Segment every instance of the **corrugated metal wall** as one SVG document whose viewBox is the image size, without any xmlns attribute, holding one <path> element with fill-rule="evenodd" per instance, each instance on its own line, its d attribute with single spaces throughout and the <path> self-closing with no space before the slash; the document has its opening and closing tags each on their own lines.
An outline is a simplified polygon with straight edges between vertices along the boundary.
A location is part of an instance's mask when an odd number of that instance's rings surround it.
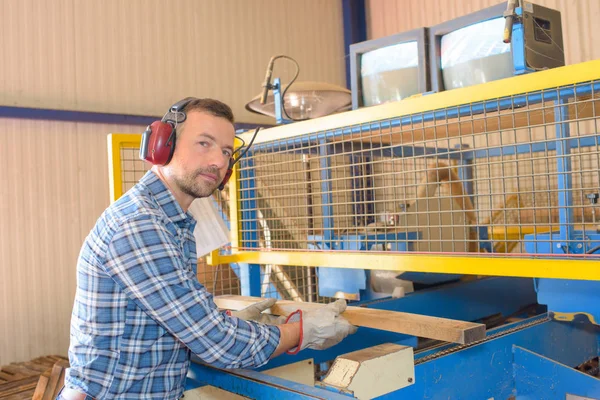
<svg viewBox="0 0 600 400">
<path fill-rule="evenodd" d="M 0 119 L 0 141 L 1 145 L 0 170 L 0 185 L 2 192 L 0 199 L 0 327 L 0 365 L 17 360 L 25 360 L 44 354 L 66 354 L 71 309 L 75 290 L 75 272 L 76 260 L 83 240 L 109 202 L 106 134 L 110 132 L 138 132 L 144 127 L 85 123 L 11 119 Z"/>
<path fill-rule="evenodd" d="M 275 54 L 284 53 L 297 59 L 301 67 L 300 80 L 318 80 L 343 85 L 345 81 L 341 1 L 312 0 L 201 0 L 116 0 L 94 1 L 64 0 L 0 0 L 0 47 L 3 57 L 0 67 L 0 105 L 150 115 L 161 115 L 171 102 L 188 95 L 219 98 L 232 106 L 239 122 L 273 122 L 244 111 L 244 104 L 259 92 L 269 58 Z M 0 299 L 0 365 L 53 353 L 67 354 L 69 322 L 75 287 L 75 263 L 83 240 L 109 201 L 106 142 L 106 135 L 111 132 L 141 132 L 144 127 L 0 118 Z M 294 68 L 282 60 L 276 67 L 274 76 L 289 79 Z"/>
<path fill-rule="evenodd" d="M 81 1 L 73 0 L 0 0 L 0 45 L 5 56 L 0 64 L 0 104 L 24 106 L 149 115 L 161 115 L 172 102 L 189 95 L 219 98 L 232 106 L 239 122 L 273 122 L 244 110 L 245 103 L 259 93 L 268 61 L 272 55 L 282 53 L 293 57 L 299 62 L 301 69 L 299 80 L 314 80 L 345 85 L 341 1 L 303 0 L 256 0 L 250 1 L 228 0 L 128 0 Z M 276 67 L 283 79 L 290 79 L 293 70 L 288 62 L 282 60 Z"/>
<path fill-rule="evenodd" d="M 496 0 L 455 0 L 451 1 L 443 0 L 366 0 L 368 38 L 373 39 L 426 26 L 432 26 L 451 19 L 500 3 L 507 3 Z M 567 64 L 573 64 L 600 58 L 600 46 L 591 38 L 597 35 L 597 30 L 592 22 L 600 20 L 600 0 L 535 0 L 534 3 L 561 11 L 564 49 Z"/>
</svg>

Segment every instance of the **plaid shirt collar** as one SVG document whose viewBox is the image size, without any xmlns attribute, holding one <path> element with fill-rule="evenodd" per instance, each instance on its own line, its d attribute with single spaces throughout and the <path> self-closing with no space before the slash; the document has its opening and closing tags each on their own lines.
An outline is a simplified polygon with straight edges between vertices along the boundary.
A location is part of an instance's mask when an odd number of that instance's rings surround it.
<svg viewBox="0 0 600 400">
<path fill-rule="evenodd" d="M 173 194 L 153 171 L 148 171 L 139 182 L 147 188 L 150 195 L 163 210 L 167 216 L 173 223 L 186 222 L 190 224 L 196 222 L 191 213 L 185 212 L 175 198 Z"/>
</svg>

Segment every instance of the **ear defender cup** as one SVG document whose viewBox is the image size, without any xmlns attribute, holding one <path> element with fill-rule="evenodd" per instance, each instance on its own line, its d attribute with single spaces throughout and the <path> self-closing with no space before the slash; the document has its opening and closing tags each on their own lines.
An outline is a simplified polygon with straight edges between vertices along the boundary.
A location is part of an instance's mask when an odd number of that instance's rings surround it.
<svg viewBox="0 0 600 400">
<path fill-rule="evenodd" d="M 169 122 L 156 121 L 149 125 L 142 135 L 139 158 L 144 160 L 154 165 L 167 165 L 170 161 L 174 153 L 176 137 L 174 125 Z"/>
<path fill-rule="evenodd" d="M 223 179 L 217 189 L 222 191 L 227 183 L 231 177 L 233 172 L 233 167 L 235 163 L 234 159 L 232 157 L 229 162 L 228 168 L 225 174 Z"/>
<path fill-rule="evenodd" d="M 142 134 L 139 158 L 148 162 L 154 165 L 167 165 L 173 157 L 175 147 L 176 135 L 175 128 L 177 123 L 183 123 L 186 119 L 186 115 L 183 110 L 188 104 L 197 98 L 191 97 L 187 97 L 171 106 L 169 110 L 164 116 L 161 121 L 156 121 L 149 125 Z M 175 114 L 174 118 L 169 114 Z"/>
</svg>

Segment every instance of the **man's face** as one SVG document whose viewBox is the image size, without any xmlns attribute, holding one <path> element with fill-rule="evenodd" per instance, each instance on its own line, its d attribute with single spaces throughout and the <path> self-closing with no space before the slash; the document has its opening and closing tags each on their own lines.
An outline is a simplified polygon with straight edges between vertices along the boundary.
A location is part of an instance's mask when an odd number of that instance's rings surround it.
<svg viewBox="0 0 600 400">
<path fill-rule="evenodd" d="M 202 111 L 190 111 L 184 124 L 178 127 L 179 135 L 176 141 L 175 151 L 171 162 L 165 167 L 174 182 L 182 192 L 194 198 L 207 197 L 219 186 L 226 172 L 233 150 L 235 134 L 234 126 L 226 119 Z"/>
</svg>

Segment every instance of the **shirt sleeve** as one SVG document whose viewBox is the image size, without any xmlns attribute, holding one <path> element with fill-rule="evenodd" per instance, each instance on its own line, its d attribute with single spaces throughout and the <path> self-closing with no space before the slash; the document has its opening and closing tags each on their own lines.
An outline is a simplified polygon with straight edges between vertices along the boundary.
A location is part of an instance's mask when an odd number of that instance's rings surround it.
<svg viewBox="0 0 600 400">
<path fill-rule="evenodd" d="M 185 259 L 178 240 L 165 225 L 149 215 L 139 215 L 125 222 L 115 233 L 107 248 L 107 256 L 104 264 L 106 271 L 128 296 L 133 301 L 153 319 L 184 344 L 203 361 L 220 368 L 246 368 L 259 367 L 267 362 L 279 343 L 281 333 L 277 327 L 242 320 L 220 313 L 213 300 L 213 296 L 198 282 L 192 269 L 185 265 Z"/>
</svg>

